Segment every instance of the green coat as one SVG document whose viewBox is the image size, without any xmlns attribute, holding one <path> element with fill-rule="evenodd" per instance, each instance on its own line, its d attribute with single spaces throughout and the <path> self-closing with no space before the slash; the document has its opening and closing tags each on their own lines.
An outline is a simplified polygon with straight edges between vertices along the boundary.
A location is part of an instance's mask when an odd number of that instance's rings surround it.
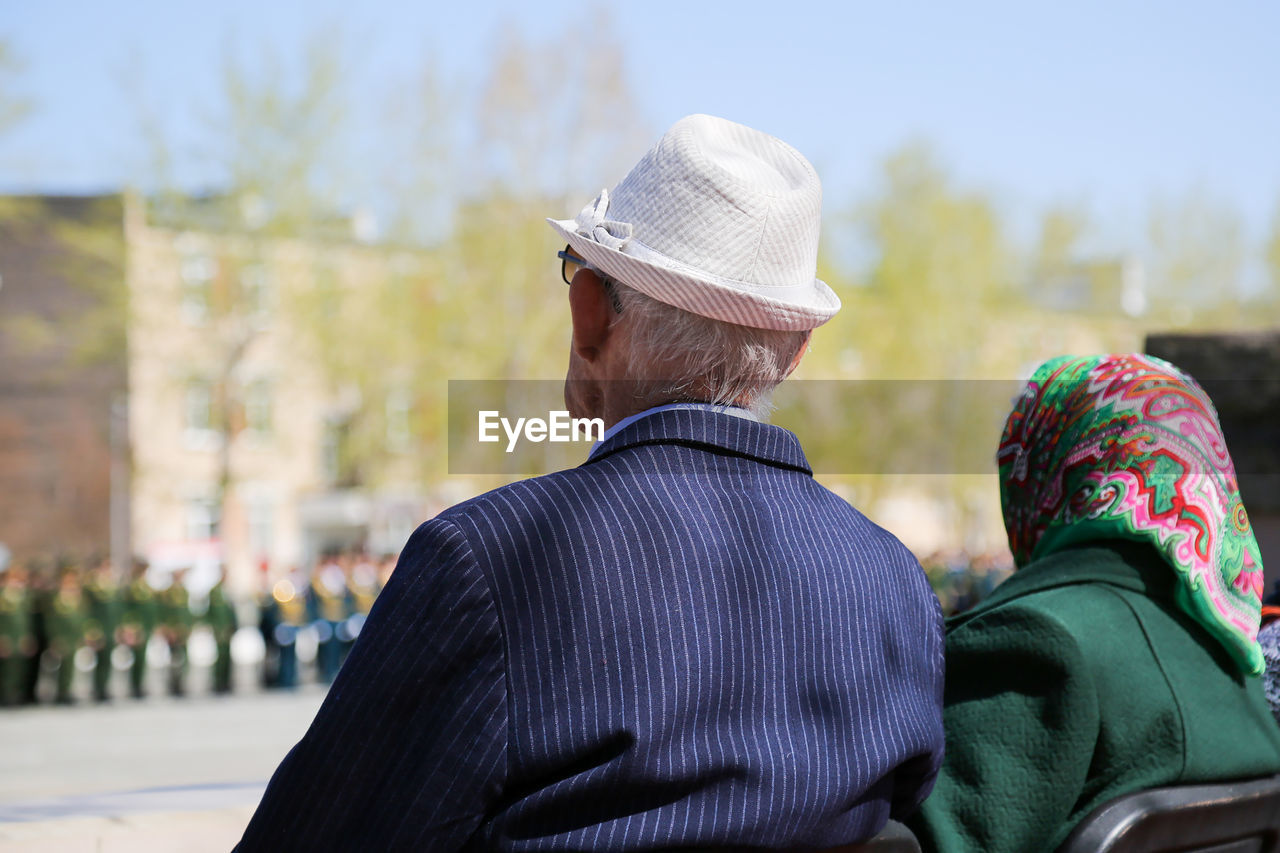
<svg viewBox="0 0 1280 853">
<path fill-rule="evenodd" d="M 195 621 L 189 605 L 189 593 L 185 586 L 175 581 L 169 587 L 157 593 L 160 624 L 166 633 L 166 639 L 172 644 L 185 645 L 188 640 Z"/>
<path fill-rule="evenodd" d="M 945 706 L 946 758 L 933 792 L 910 822 L 926 851 L 1053 851 L 1081 818 L 1099 805 L 1127 793 L 1155 786 L 1254 777 L 1280 772 L 1280 729 L 1269 714 L 1259 679 L 1240 675 L 1222 646 L 1173 604 L 1175 572 L 1149 545 L 1112 541 L 1061 551 L 1019 570 L 980 605 L 947 621 Z"/>
<path fill-rule="evenodd" d="M 133 628 L 145 640 L 157 626 L 159 615 L 159 603 L 156 593 L 145 579 L 137 578 L 123 591 L 123 611 L 121 617 L 121 624 Z"/>
<path fill-rule="evenodd" d="M 119 626 L 122 609 L 122 602 L 119 588 L 113 583 L 93 579 L 86 583 L 83 590 L 86 603 L 86 621 L 85 630 L 87 638 L 93 645 L 109 648 L 114 644 L 116 628 Z"/>
<path fill-rule="evenodd" d="M 86 622 L 85 600 L 82 593 L 78 590 L 72 591 L 57 590 L 49 600 L 46 619 L 51 651 L 62 657 L 68 658 L 84 643 Z"/>
<path fill-rule="evenodd" d="M 25 655 L 34 644 L 32 617 L 32 609 L 34 605 L 34 598 L 26 587 L 0 585 L 0 647 L 0 656 L 14 655 L 19 656 Z"/>
<path fill-rule="evenodd" d="M 233 604 L 227 597 L 223 583 L 219 582 L 209 591 L 208 604 L 204 618 L 219 643 L 229 642 L 238 627 L 238 622 Z"/>
</svg>

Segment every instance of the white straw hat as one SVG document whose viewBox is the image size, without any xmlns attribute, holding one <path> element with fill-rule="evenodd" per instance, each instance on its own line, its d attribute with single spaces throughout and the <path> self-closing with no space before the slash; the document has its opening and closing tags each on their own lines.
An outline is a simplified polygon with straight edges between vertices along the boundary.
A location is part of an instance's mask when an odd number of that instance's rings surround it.
<svg viewBox="0 0 1280 853">
<path fill-rule="evenodd" d="M 821 184 L 813 167 L 798 151 L 776 138 L 728 120 L 695 114 L 679 120 L 612 191 L 605 190 L 573 220 L 547 220 L 581 258 L 592 267 L 657 300 L 703 316 L 750 327 L 783 330 L 807 330 L 823 324 L 840 309 L 839 297 L 815 275 L 820 226 Z"/>
</svg>

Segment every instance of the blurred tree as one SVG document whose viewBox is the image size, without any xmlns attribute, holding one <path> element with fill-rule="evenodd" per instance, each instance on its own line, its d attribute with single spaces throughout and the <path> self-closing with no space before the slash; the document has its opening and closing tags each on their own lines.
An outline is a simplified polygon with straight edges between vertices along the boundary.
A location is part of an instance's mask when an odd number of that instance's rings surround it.
<svg viewBox="0 0 1280 853">
<path fill-rule="evenodd" d="M 411 391 L 420 477 L 430 483 L 444 476 L 448 379 L 539 379 L 563 377 L 568 345 L 567 301 L 555 254 L 561 247 L 543 219 L 572 216 L 604 186 L 614 184 L 651 141 L 625 77 L 625 51 L 605 10 L 596 10 L 584 25 L 567 30 L 540 44 L 524 40 L 513 29 L 498 35 L 495 57 L 472 112 L 437 116 L 426 130 L 424 151 L 443 154 L 457 184 L 449 232 L 423 265 L 433 280 L 402 276 L 383 291 L 381 313 L 388 322 L 381 337 L 383 352 L 396 352 L 396 370 Z M 422 76 L 428 109 L 457 103 L 448 92 L 441 93 L 438 75 L 428 72 Z M 463 150 L 456 150 L 446 129 L 451 118 L 463 122 Z M 376 386 L 375 371 L 387 375 L 386 364 L 369 366 L 361 383 Z M 532 391 L 536 386 L 511 383 L 506 388 L 515 395 Z M 441 167 L 427 160 L 419 170 L 428 174 Z"/>
<path fill-rule="evenodd" d="M 176 224 L 185 224 L 189 213 L 208 205 L 196 214 L 194 224 L 210 227 L 203 217 L 213 216 L 212 230 L 227 230 L 234 236 L 220 243 L 217 285 L 205 327 L 209 348 L 203 368 L 213 387 L 214 430 L 219 434 L 217 475 L 212 500 L 225 517 L 237 472 L 234 462 L 235 439 L 248 427 L 247 409 L 253 381 L 243 367 L 268 324 L 264 319 L 275 311 L 288 320 L 279 331 L 319 355 L 342 352 L 333 343 L 341 313 L 332 286 L 337 273 L 326 265 L 327 253 L 317 250 L 318 264 L 298 277 L 285 259 L 290 241 L 309 240 L 316 250 L 331 240 L 352 240 L 352 222 L 338 215 L 343 169 L 341 158 L 347 106 L 343 88 L 342 41 L 331 34 L 313 36 L 305 49 L 296 85 L 277 56 L 262 54 L 259 68 L 252 68 L 228 49 L 224 63 L 220 99 L 207 120 L 208 158 L 217 164 L 225 180 L 221 192 L 192 206 L 186 199 L 176 216 Z M 334 473 L 339 483 L 355 479 L 351 465 L 343 464 Z M 353 415 L 345 410 L 328 416 L 336 423 Z M 349 461 L 339 439 L 338 455 L 344 463 Z M 322 358 L 321 366 L 332 371 L 333 363 Z"/>
<path fill-rule="evenodd" d="M 1085 310 L 1089 309 L 1114 310 L 1116 306 L 1098 304 L 1098 293 L 1088 269 L 1083 268 L 1080 245 L 1088 227 L 1087 218 L 1082 210 L 1066 207 L 1053 207 L 1041 217 L 1039 238 L 1032 250 L 1027 277 L 1027 297 L 1043 307 L 1060 310 Z"/>
<path fill-rule="evenodd" d="M 1095 230 L 1085 209 L 1077 206 L 1053 206 L 1041 218 L 1039 238 L 1030 255 L 1024 287 L 1028 300 L 1038 308 L 1092 317 L 1139 316 L 1147 311 L 1147 297 L 1141 261 L 1135 252 L 1125 252 L 1100 255 L 1086 251 L 1084 242 Z"/>
<path fill-rule="evenodd" d="M 303 347 L 327 342 L 336 314 L 306 310 L 317 302 L 316 276 L 297 274 L 297 241 L 304 240 L 319 248 L 332 239 L 351 241 L 351 220 L 338 215 L 344 177 L 342 155 L 346 113 L 341 40 L 327 35 L 310 39 L 296 76 L 288 73 L 278 55 L 257 51 L 252 63 L 227 46 L 216 100 L 200 108 L 203 130 L 198 144 L 190 149 L 169 134 L 168 126 L 146 107 L 145 92 L 136 91 L 140 136 L 150 153 L 145 183 L 150 191 L 141 208 L 150 225 L 170 232 L 181 269 L 184 308 L 195 307 L 198 321 L 189 325 L 182 363 L 169 371 L 175 383 L 208 389 L 208 417 L 200 429 L 214 435 L 217 459 L 208 499 L 214 509 L 214 536 L 230 513 L 237 473 L 235 445 L 252 420 L 270 409 L 264 384 L 246 368 L 276 314 L 290 319 L 278 327 L 280 335 Z M 141 339 L 152 339 L 174 321 L 169 300 L 134 300 L 128 311 L 112 320 Z M 217 191 L 195 195 L 176 178 L 195 166 L 199 173 L 216 175 Z"/>
<path fill-rule="evenodd" d="M 1089 227 L 1087 216 L 1083 210 L 1073 207 L 1058 206 L 1050 209 L 1042 217 L 1039 237 L 1033 253 L 1033 276 L 1039 280 L 1067 273 L 1079 259 L 1080 244 Z"/>
<path fill-rule="evenodd" d="M 979 377 L 991 359 L 985 352 L 991 318 L 1003 307 L 1021 301 L 1013 282 L 1012 258 L 994 204 L 982 194 L 957 190 L 928 146 L 913 143 L 892 153 L 882 164 L 878 191 L 867 201 L 857 204 L 845 220 L 862 235 L 867 259 L 863 267 L 846 272 L 825 262 L 839 288 L 840 279 L 853 282 L 840 293 L 849 306 L 820 332 L 813 359 L 806 358 L 805 375 L 876 377 Z"/>
<path fill-rule="evenodd" d="M 1151 284 L 1148 290 L 1151 321 L 1179 327 L 1215 325 L 1238 318 L 1238 307 L 1243 295 L 1240 289 L 1245 254 L 1242 223 L 1239 216 L 1229 203 L 1197 189 L 1179 198 L 1161 198 L 1153 202 L 1148 217 L 1148 236 L 1151 254 Z"/>
<path fill-rule="evenodd" d="M 70 282 L 83 285 L 86 291 L 72 315 L 54 318 L 35 313 L 13 313 L 0 319 L 0 333 L 9 333 L 27 350 L 40 350 L 59 344 L 59 325 L 68 321 L 80 328 L 63 367 L 70 369 L 97 361 L 119 360 L 123 353 L 123 325 L 119 321 L 126 300 L 120 285 L 123 268 L 123 244 L 120 231 L 120 207 L 117 199 L 106 199 L 75 204 L 73 214 L 56 210 L 56 203 L 36 196 L 11 196 L 0 199 L 0 226 L 17 232 L 32 242 L 48 237 L 75 250 L 56 255 L 51 267 Z M 16 83 L 25 67 L 9 42 L 0 38 L 0 134 L 14 128 L 34 110 L 32 101 L 19 93 Z"/>
<path fill-rule="evenodd" d="M 957 187 L 933 151 L 923 144 L 910 144 L 890 154 L 881 165 L 877 191 L 838 219 L 860 234 L 862 265 L 844 272 L 827 257 L 821 265 L 839 291 L 846 307 L 828 324 L 817 331 L 811 353 L 802 364 L 796 378 L 837 377 L 862 381 L 849 383 L 815 383 L 812 390 L 797 388 L 808 400 L 802 410 L 791 412 L 782 393 L 777 420 L 800 428 L 808 456 L 820 470 L 854 475 L 824 478 L 847 489 L 864 508 L 892 493 L 932 492 L 956 509 L 958 530 L 970 529 L 973 483 L 953 473 L 983 471 L 1004 413 L 991 414 L 994 384 L 983 380 L 1011 377 L 1028 344 L 1017 317 L 1027 310 L 1023 291 L 1015 285 L 1015 259 L 994 204 L 986 195 Z M 1065 216 L 1049 228 L 1043 263 L 1065 263 L 1077 238 Z M 809 423 L 848 424 L 845 430 L 805 430 Z"/>
<path fill-rule="evenodd" d="M 9 334 L 29 354 L 55 347 L 65 351 L 66 358 L 59 363 L 59 369 L 72 370 L 103 364 L 121 365 L 125 356 L 125 317 L 128 301 L 123 282 L 125 256 L 120 197 L 70 199 L 36 196 L 12 196 L 0 200 L 0 225 L 27 244 L 49 243 L 47 269 L 72 286 L 76 292 L 73 302 L 58 312 L 13 312 L 0 317 L 0 333 Z"/>
<path fill-rule="evenodd" d="M 18 93 L 14 86 L 14 81 L 22 70 L 23 66 L 12 47 L 7 41 L 0 39 L 0 133 L 7 131 L 17 124 L 30 113 L 32 106 L 31 101 Z"/>
<path fill-rule="evenodd" d="M 209 145 L 226 153 L 231 198 L 261 198 L 262 225 L 253 231 L 242 216 L 239 227 L 260 240 L 296 235 L 310 248 L 297 278 L 306 285 L 281 292 L 281 309 L 296 327 L 303 346 L 340 403 L 331 417 L 341 485 L 369 484 L 413 470 L 417 481 L 433 484 L 446 474 L 448 379 L 563 376 L 568 338 L 565 293 L 558 276 L 557 245 L 544 217 L 571 215 L 649 142 L 626 84 L 621 46 L 603 12 L 584 26 L 537 45 L 505 33 L 473 112 L 462 112 L 457 90 L 446 83 L 428 58 L 411 91 L 398 92 L 387 108 L 389 149 L 381 156 L 381 206 L 392 215 L 377 244 L 358 251 L 365 261 L 350 261 L 354 247 L 338 250 L 339 234 L 326 235 L 323 217 L 281 213 L 334 210 L 332 184 L 317 193 L 319 172 L 302 166 L 332 160 L 321 139 L 296 145 L 304 160 L 281 179 L 277 168 L 252 165 L 295 150 L 289 134 L 295 127 L 323 137 L 345 111 L 331 96 L 336 74 L 322 61 L 307 78 L 318 86 L 286 100 L 277 77 L 251 83 L 241 71 L 226 74 L 232 144 Z M 602 48 L 589 55 L 577 48 L 588 39 Z M 236 209 L 219 210 L 218 219 L 236 216 Z"/>
<path fill-rule="evenodd" d="M 387 213 L 386 239 L 397 244 L 433 245 L 446 238 L 452 226 L 454 209 L 468 178 L 459 167 L 469 159 L 460 135 L 463 95 L 457 83 L 442 73 L 431 56 L 427 56 L 422 67 L 407 84 L 393 89 L 382 109 L 382 132 L 379 142 L 383 154 L 370 164 L 374 171 L 378 196 L 383 200 Z"/>
<path fill-rule="evenodd" d="M 544 44 L 527 43 L 514 28 L 499 34 L 494 63 L 485 81 L 474 119 L 476 179 L 481 186 L 498 186 L 503 196 L 555 199 L 566 193 L 594 196 L 600 187 L 616 183 L 651 142 L 627 79 L 625 64 L 626 51 L 607 8 L 598 5 L 580 25 L 565 29 Z"/>
<path fill-rule="evenodd" d="M 0 135 L 19 124 L 30 112 L 32 108 L 31 101 L 18 93 L 14 84 L 22 70 L 22 66 L 13 49 L 7 41 L 0 39 Z M 0 199 L 0 225 L 7 227 L 20 227 L 23 222 L 27 221 L 32 211 L 32 206 L 17 198 L 9 197 Z"/>
<path fill-rule="evenodd" d="M 237 207 L 224 211 L 224 221 L 233 222 L 238 214 L 251 234 L 296 236 L 308 233 L 332 219 L 342 200 L 342 144 L 347 108 L 342 82 L 341 41 L 329 35 L 313 36 L 305 50 L 300 87 L 293 87 L 278 58 L 268 53 L 257 73 L 229 54 L 223 68 L 223 107 L 209 122 L 208 131 L 214 143 L 211 156 L 218 161 L 226 178 L 226 199 Z"/>
<path fill-rule="evenodd" d="M 503 35 L 474 120 L 487 193 L 464 203 L 452 246 L 467 258 L 473 284 L 493 299 L 486 338 L 505 343 L 500 362 L 486 375 L 515 377 L 563 375 L 567 337 L 564 292 L 558 285 L 555 237 L 544 221 L 545 216 L 570 217 L 605 185 L 613 185 L 650 142 L 625 76 L 624 50 L 606 10 L 599 6 L 584 26 L 568 29 L 542 46 L 526 43 L 512 30 Z"/>
<path fill-rule="evenodd" d="M 1269 276 L 1268 302 L 1273 303 L 1280 301 L 1280 206 L 1278 206 L 1269 237 L 1264 248 L 1266 264 Z"/>
</svg>

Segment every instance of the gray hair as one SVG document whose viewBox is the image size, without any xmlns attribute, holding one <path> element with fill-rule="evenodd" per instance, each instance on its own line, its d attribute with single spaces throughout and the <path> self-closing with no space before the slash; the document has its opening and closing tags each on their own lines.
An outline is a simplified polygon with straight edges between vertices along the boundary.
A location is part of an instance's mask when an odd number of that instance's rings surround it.
<svg viewBox="0 0 1280 853">
<path fill-rule="evenodd" d="M 622 309 L 614 324 L 627 330 L 630 353 L 627 379 L 637 383 L 637 392 L 650 405 L 665 401 L 696 400 L 725 405 L 742 405 L 760 418 L 771 411 L 771 391 L 786 377 L 791 364 L 808 339 L 809 331 L 783 331 L 752 328 L 700 316 L 658 301 L 626 285 L 611 281 Z"/>
</svg>

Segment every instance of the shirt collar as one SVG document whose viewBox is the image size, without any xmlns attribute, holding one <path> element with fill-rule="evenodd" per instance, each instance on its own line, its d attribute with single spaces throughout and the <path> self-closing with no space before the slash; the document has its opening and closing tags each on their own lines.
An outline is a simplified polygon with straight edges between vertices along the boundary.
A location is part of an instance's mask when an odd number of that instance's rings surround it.
<svg viewBox="0 0 1280 853">
<path fill-rule="evenodd" d="M 631 424 L 650 416 L 666 411 L 686 410 L 715 412 L 727 414 L 753 421 L 759 422 L 759 418 L 746 409 L 738 406 L 713 404 L 698 402 L 681 402 L 658 405 L 626 417 L 620 420 L 606 430 L 599 441 L 593 444 L 592 453 L 616 434 Z"/>
<path fill-rule="evenodd" d="M 729 407 L 700 404 L 675 404 L 646 411 L 626 424 L 618 424 L 618 430 L 594 447 L 585 464 L 597 464 L 625 450 L 655 445 L 671 445 L 704 450 L 712 453 L 753 459 L 774 466 L 812 474 L 796 436 L 784 428 L 764 423 L 753 417 L 736 415 Z"/>
</svg>

